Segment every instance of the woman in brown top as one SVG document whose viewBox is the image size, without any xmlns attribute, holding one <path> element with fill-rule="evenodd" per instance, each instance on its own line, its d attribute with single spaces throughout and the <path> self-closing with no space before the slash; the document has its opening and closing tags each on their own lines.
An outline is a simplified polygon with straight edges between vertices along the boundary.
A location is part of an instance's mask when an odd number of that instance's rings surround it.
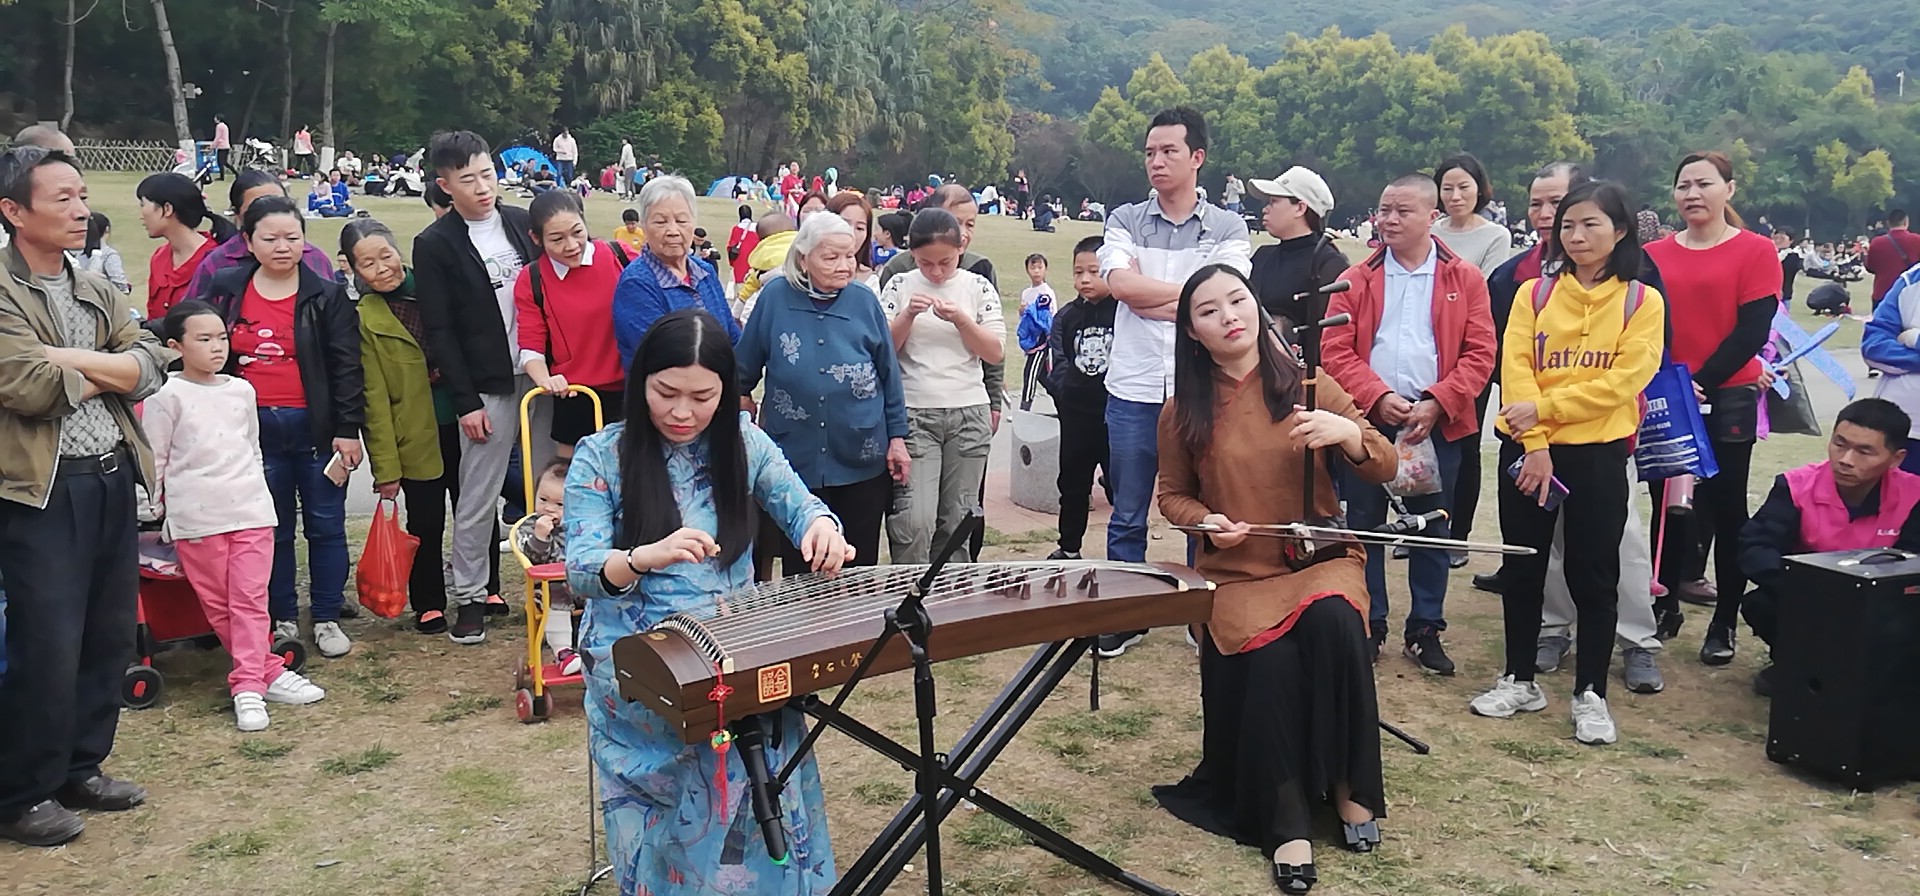
<svg viewBox="0 0 1920 896">
<path fill-rule="evenodd" d="M 1283 557 L 1284 539 L 1249 536 L 1249 525 L 1336 516 L 1332 463 L 1351 464 L 1368 482 L 1388 482 L 1397 470 L 1394 449 L 1329 377 L 1320 379 L 1318 411 L 1303 409 L 1299 364 L 1263 333 L 1261 312 L 1246 279 L 1228 267 L 1203 267 L 1186 282 L 1177 310 L 1175 346 L 1176 397 L 1168 401 L 1159 420 L 1160 510 L 1175 525 L 1212 524 L 1224 531 L 1208 536 L 1195 565 L 1219 586 L 1200 658 L 1204 727 L 1201 764 L 1181 783 L 1154 790 L 1162 805 L 1183 821 L 1261 849 L 1273 858 L 1273 879 L 1283 893 L 1306 893 L 1317 879 L 1308 838 L 1313 808 L 1331 799 L 1343 823 L 1347 848 L 1365 853 L 1380 842 L 1376 818 L 1385 814 L 1378 723 L 1365 613 L 1364 551 L 1358 547 L 1295 572 Z M 1300 487 L 1306 461 L 1320 465 L 1314 508 L 1306 513 Z"/>
</svg>

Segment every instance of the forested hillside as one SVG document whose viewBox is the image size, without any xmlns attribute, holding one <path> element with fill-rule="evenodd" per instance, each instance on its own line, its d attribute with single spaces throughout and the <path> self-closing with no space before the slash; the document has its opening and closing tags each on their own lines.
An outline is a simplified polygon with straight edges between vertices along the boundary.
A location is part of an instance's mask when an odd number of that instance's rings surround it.
<svg viewBox="0 0 1920 896">
<path fill-rule="evenodd" d="M 1039 57 L 1041 73 L 1054 90 L 1040 89 L 1040 81 L 1028 78 L 1015 84 L 1015 99 L 1048 111 L 1085 110 L 1097 96 L 1103 74 L 1130 72 L 1156 50 L 1169 59 L 1182 59 L 1220 43 L 1263 67 L 1277 59 L 1288 32 L 1311 36 L 1330 26 L 1357 37 L 1383 30 L 1400 46 L 1419 45 L 1458 22 L 1474 37 L 1537 29 L 1557 41 L 1588 37 L 1622 48 L 1643 46 L 1666 29 L 1730 24 L 1743 28 L 1759 50 L 1816 54 L 1829 58 L 1839 70 L 1861 65 L 1879 87 L 1894 91 L 1898 71 L 1920 75 L 1920 5 L 1910 0 L 1855 0 L 1843 4 L 1817 0 L 1640 0 L 1606 5 L 1562 0 L 1262 0 L 1026 0 L 1007 12 L 1015 44 Z"/>
</svg>

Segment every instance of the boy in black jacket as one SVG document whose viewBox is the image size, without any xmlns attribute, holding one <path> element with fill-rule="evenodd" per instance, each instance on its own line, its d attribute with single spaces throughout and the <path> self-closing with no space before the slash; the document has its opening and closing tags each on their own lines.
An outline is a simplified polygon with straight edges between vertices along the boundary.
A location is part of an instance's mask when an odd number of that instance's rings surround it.
<svg viewBox="0 0 1920 896">
<path fill-rule="evenodd" d="M 504 482 L 518 435 L 518 398 L 531 387 L 518 366 L 513 287 L 521 268 L 535 255 L 526 211 L 498 204 L 496 176 L 488 144 L 472 131 L 436 133 L 429 143 L 428 157 L 440 185 L 452 198 L 453 209 L 417 235 L 413 248 L 414 272 L 426 339 L 425 351 L 451 404 L 459 426 L 458 480 L 467 500 L 455 500 L 452 551 L 454 621 L 446 632 L 456 644 L 477 644 L 485 640 L 489 579 L 498 572 L 488 569 L 498 542 L 495 498 Z M 422 631 L 431 631 L 425 612 L 418 623 Z"/>
<path fill-rule="evenodd" d="M 1061 426 L 1058 486 L 1060 496 L 1059 547 L 1048 559 L 1079 559 L 1088 516 L 1095 466 L 1105 471 L 1108 460 L 1108 434 L 1105 419 L 1107 392 L 1104 383 L 1112 345 L 1115 305 L 1101 272 L 1098 255 L 1104 239 L 1098 235 L 1083 238 L 1074 248 L 1072 272 L 1078 298 L 1057 310 L 1047 346 L 1052 367 L 1045 384 L 1053 396 Z"/>
</svg>

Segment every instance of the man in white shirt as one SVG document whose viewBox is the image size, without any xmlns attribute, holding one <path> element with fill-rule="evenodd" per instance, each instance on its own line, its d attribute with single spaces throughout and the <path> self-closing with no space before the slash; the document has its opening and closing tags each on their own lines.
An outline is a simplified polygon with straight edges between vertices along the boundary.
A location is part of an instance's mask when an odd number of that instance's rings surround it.
<svg viewBox="0 0 1920 896">
<path fill-rule="evenodd" d="M 1202 203 L 1195 184 L 1206 157 L 1207 129 L 1203 115 L 1189 107 L 1174 107 L 1153 117 L 1145 141 L 1145 164 L 1155 197 L 1115 209 L 1107 218 L 1099 267 L 1119 305 L 1116 309 L 1110 365 L 1106 380 L 1109 399 L 1106 413 L 1110 442 L 1109 475 L 1114 507 L 1108 530 L 1107 556 L 1109 560 L 1143 561 L 1146 548 L 1148 517 L 1158 467 L 1157 428 L 1162 405 L 1173 390 L 1173 322 L 1184 282 L 1196 271 L 1210 264 L 1224 264 L 1246 275 L 1250 270 L 1251 247 L 1245 222 L 1229 211 Z M 1104 657 L 1117 657 L 1144 636 L 1144 632 L 1124 632 L 1102 636 L 1097 650 Z"/>
<path fill-rule="evenodd" d="M 567 127 L 562 127 L 552 142 L 553 155 L 557 168 L 558 182 L 563 185 L 571 184 L 574 178 L 575 168 L 578 158 L 577 142 Z"/>
</svg>

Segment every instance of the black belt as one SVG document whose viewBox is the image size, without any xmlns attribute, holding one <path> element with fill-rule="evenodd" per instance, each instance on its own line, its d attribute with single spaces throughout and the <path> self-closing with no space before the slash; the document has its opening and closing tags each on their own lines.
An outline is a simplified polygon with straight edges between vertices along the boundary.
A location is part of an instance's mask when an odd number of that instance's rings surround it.
<svg viewBox="0 0 1920 896">
<path fill-rule="evenodd" d="M 117 472 L 130 461 L 130 452 L 123 444 L 104 454 L 83 456 L 63 456 L 58 459 L 57 469 L 59 473 L 71 475 L 76 474 L 110 475 Z"/>
</svg>

